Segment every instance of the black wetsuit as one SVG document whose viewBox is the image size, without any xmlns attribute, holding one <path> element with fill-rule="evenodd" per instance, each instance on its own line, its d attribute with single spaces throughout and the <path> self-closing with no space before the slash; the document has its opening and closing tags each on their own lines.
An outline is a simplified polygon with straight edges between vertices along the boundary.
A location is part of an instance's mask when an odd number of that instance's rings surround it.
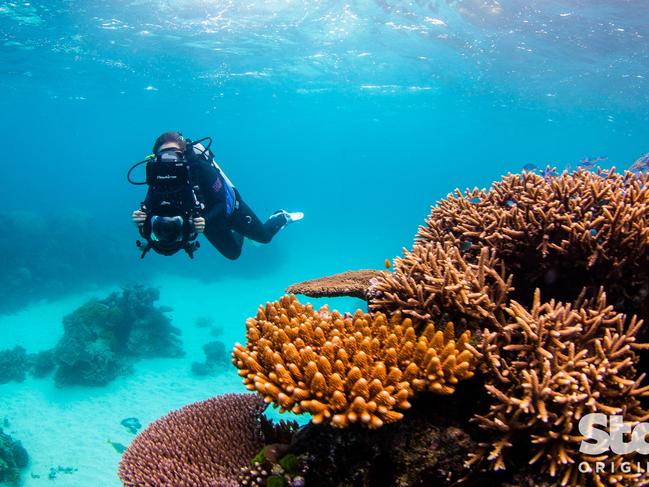
<svg viewBox="0 0 649 487">
<path fill-rule="evenodd" d="M 225 180 L 220 170 L 209 162 L 202 160 L 194 162 L 195 175 L 205 206 L 203 216 L 206 221 L 204 235 L 217 250 L 227 258 L 234 260 L 240 256 L 244 237 L 262 243 L 269 243 L 285 224 L 287 219 L 282 215 L 270 218 L 265 222 L 261 221 L 250 207 L 244 202 L 236 188 L 231 188 Z M 152 195 L 148 192 L 144 203 L 147 208 L 151 208 L 155 205 Z"/>
</svg>

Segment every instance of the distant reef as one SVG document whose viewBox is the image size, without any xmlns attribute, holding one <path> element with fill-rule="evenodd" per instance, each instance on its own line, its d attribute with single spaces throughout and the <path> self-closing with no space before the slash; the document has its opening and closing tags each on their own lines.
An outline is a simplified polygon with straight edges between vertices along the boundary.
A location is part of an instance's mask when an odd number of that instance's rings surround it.
<svg viewBox="0 0 649 487">
<path fill-rule="evenodd" d="M 124 288 L 121 292 L 116 292 L 102 300 L 90 300 L 63 319 L 64 334 L 54 349 L 54 359 L 57 366 L 55 376 L 56 386 L 77 385 L 101 386 L 108 383 L 120 375 L 128 373 L 133 362 L 142 358 L 161 357 L 180 357 L 184 355 L 180 338 L 181 331 L 172 325 L 169 317 L 165 314 L 170 309 L 153 304 L 159 299 L 159 290 L 139 285 Z"/>
<path fill-rule="evenodd" d="M 592 414 L 621 416 L 627 429 L 642 428 L 649 415 L 649 360 L 649 175 L 643 172 L 605 170 L 556 173 L 551 169 L 507 175 L 487 189 L 457 190 L 436 204 L 417 233 L 414 245 L 392 261 L 391 271 L 347 273 L 291 287 L 318 296 L 349 294 L 366 298 L 369 310 L 343 313 L 301 302 L 292 294 L 261 307 L 246 323 L 246 344 L 236 344 L 231 358 L 251 395 L 224 396 L 188 406 L 153 423 L 138 435 L 122 457 L 119 474 L 125 486 L 154 484 L 288 487 L 553 486 L 649 485 L 649 471 L 642 451 L 625 453 L 614 447 L 582 452 L 582 441 L 595 446 L 581 426 L 593 423 Z M 296 414 L 309 414 L 310 423 L 296 431 L 295 425 L 280 425 L 281 434 L 266 435 L 262 428 L 264 402 Z"/>
<path fill-rule="evenodd" d="M 0 483 L 18 486 L 20 483 L 20 472 L 29 464 L 29 456 L 27 452 L 20 442 L 13 440 L 11 436 L 7 434 L 0 427 Z"/>
<path fill-rule="evenodd" d="M 48 350 L 37 353 L 27 353 L 25 349 L 19 345 L 14 348 L 0 351 L 0 385 L 11 381 L 20 382 L 24 381 L 28 373 L 36 377 L 43 377 L 52 371 L 55 366 L 53 354 L 53 350 Z"/>
<path fill-rule="evenodd" d="M 129 373 L 134 362 L 142 358 L 163 357 L 184 357 L 179 329 L 173 326 L 168 316 L 169 308 L 154 305 L 159 298 L 159 290 L 136 284 L 111 294 L 104 299 L 88 301 L 63 319 L 64 334 L 54 348 L 36 353 L 27 353 L 25 349 L 19 346 L 0 352 L 0 384 L 12 381 L 22 382 L 29 373 L 35 377 L 43 377 L 55 370 L 54 379 L 58 387 L 72 385 L 103 386 L 121 375 Z M 212 368 L 223 359 L 225 346 L 216 342 L 208 345 L 206 351 L 207 357 L 206 366 Z"/>
</svg>

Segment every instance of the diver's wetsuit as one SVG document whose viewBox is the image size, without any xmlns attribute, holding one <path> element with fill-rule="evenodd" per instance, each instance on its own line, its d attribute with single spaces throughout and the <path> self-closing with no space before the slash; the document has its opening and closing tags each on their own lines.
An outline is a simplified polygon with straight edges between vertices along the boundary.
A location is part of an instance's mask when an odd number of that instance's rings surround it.
<svg viewBox="0 0 649 487">
<path fill-rule="evenodd" d="M 203 216 L 206 221 L 204 235 L 217 250 L 229 259 L 235 260 L 241 255 L 244 236 L 261 243 L 269 243 L 286 223 L 286 218 L 282 215 L 270 218 L 266 222 L 262 222 L 248 205 L 242 199 L 237 189 L 230 186 L 224 178 L 220 170 L 209 162 L 202 160 L 195 162 L 197 170 L 195 174 L 205 205 Z M 151 196 L 148 192 L 144 203 L 146 207 L 151 207 Z"/>
</svg>

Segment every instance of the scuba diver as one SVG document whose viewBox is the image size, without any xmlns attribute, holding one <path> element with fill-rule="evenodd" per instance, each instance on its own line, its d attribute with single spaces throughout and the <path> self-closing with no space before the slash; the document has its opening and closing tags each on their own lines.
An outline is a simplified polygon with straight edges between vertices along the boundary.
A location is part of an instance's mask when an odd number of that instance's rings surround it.
<svg viewBox="0 0 649 487">
<path fill-rule="evenodd" d="M 165 132 L 156 139 L 153 148 L 153 154 L 130 168 L 127 178 L 132 184 L 149 186 L 145 199 L 140 208 L 132 213 L 132 218 L 145 242 L 137 241 L 143 257 L 151 250 L 163 255 L 172 255 L 183 248 L 191 258 L 200 245 L 196 239 L 201 232 L 217 250 L 227 258 L 234 260 L 240 256 L 244 237 L 260 243 L 269 243 L 275 235 L 287 225 L 303 218 L 303 213 L 278 210 L 263 223 L 245 202 L 238 191 L 215 161 L 210 148 L 212 141 L 209 137 L 194 142 L 177 132 Z M 146 164 L 146 181 L 140 182 L 131 180 L 131 172 L 141 164 Z"/>
</svg>

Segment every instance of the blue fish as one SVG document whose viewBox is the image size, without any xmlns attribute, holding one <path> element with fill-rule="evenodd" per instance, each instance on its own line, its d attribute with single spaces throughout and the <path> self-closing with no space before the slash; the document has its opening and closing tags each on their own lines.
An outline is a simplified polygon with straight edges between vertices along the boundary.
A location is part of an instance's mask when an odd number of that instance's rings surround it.
<svg viewBox="0 0 649 487">
<path fill-rule="evenodd" d="M 522 169 L 529 172 L 533 171 L 537 169 L 537 167 L 536 165 L 531 163 L 528 163 L 524 165 Z"/>
<path fill-rule="evenodd" d="M 608 159 L 608 157 L 604 156 L 600 156 L 593 158 L 587 157 L 583 159 L 581 159 L 577 165 L 579 167 L 587 168 L 591 168 L 595 166 L 599 161 L 603 161 Z"/>
</svg>

